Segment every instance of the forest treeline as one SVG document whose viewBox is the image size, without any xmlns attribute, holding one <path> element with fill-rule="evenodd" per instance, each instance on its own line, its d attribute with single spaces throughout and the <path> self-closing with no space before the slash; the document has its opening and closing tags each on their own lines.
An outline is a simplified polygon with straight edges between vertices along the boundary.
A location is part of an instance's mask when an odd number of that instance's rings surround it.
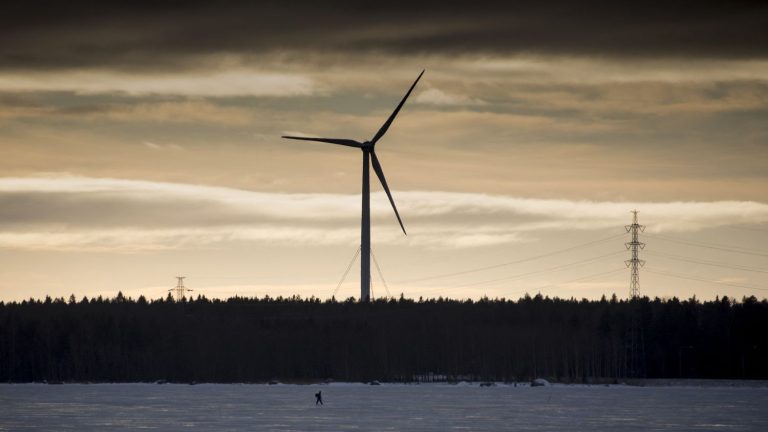
<svg viewBox="0 0 768 432">
<path fill-rule="evenodd" d="M 710 301 L 640 298 L 631 301 L 605 298 L 595 301 L 526 296 L 518 301 L 482 299 L 478 301 L 389 299 L 367 303 L 297 298 L 236 298 L 212 301 L 203 297 L 188 301 L 129 299 L 120 294 L 114 299 L 50 299 L 0 303 L 0 382 L 62 381 L 95 382 L 132 382 L 166 380 L 172 382 L 263 382 L 272 380 L 297 381 L 409 381 L 426 378 L 519 381 L 540 377 L 569 382 L 592 382 L 636 377 L 659 378 L 768 378 L 768 302 L 750 297 L 737 301 L 725 297 Z"/>
</svg>

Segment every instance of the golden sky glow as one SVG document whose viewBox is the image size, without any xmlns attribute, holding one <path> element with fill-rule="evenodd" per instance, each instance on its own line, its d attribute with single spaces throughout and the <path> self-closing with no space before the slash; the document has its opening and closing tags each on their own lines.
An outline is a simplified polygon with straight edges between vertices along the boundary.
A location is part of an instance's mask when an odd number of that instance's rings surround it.
<svg viewBox="0 0 768 432">
<path fill-rule="evenodd" d="M 180 274 L 196 292 L 211 296 L 295 294 L 329 297 L 359 242 L 360 154 L 355 149 L 279 139 L 283 133 L 370 139 L 421 69 L 428 70 L 377 150 L 409 235 L 404 238 L 377 184 L 372 197 L 374 249 L 391 294 L 463 297 L 518 297 L 526 292 L 581 297 L 628 293 L 624 228 L 634 207 L 647 227 L 647 272 L 641 273 L 641 293 L 653 296 L 765 296 L 768 252 L 768 53 L 758 37 L 766 32 L 755 11 L 735 9 L 711 16 L 699 11 L 677 24 L 687 32 L 668 31 L 674 21 L 635 23 L 618 11 L 606 11 L 604 29 L 566 7 L 553 14 L 529 5 L 514 11 L 496 4 L 485 13 L 449 3 L 433 17 L 424 5 L 398 25 L 399 15 L 387 15 L 376 25 L 337 29 L 314 23 L 319 33 L 297 32 L 313 14 L 355 18 L 364 13 L 341 2 L 330 10 L 298 13 L 274 7 L 233 6 L 231 11 L 194 6 L 169 16 L 139 5 L 120 22 L 118 6 L 94 10 L 94 17 L 66 13 L 59 21 L 26 13 L 23 4 L 14 11 L 31 25 L 6 26 L 0 47 L 0 301 L 45 296 L 137 294 L 161 297 Z M 291 17 L 283 30 L 262 22 L 256 39 L 240 20 L 242 15 Z M 561 29 L 545 37 L 520 16 Z M 336 296 L 357 296 L 356 277 L 350 276 Z M 384 284 L 374 276 L 374 295 L 385 295 Z M 202 38 L 225 20 L 232 26 Z M 549 254 L 593 241 L 585 247 Z"/>
</svg>

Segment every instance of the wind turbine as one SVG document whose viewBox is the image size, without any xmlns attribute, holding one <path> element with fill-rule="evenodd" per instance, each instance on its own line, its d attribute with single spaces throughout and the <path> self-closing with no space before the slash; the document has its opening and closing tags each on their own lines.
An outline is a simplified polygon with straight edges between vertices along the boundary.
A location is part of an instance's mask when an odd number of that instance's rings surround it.
<svg viewBox="0 0 768 432">
<path fill-rule="evenodd" d="M 380 163 L 375 152 L 375 145 L 383 137 L 423 74 L 424 69 L 419 75 L 391 115 L 370 141 L 360 142 L 350 139 L 323 138 L 290 136 L 282 136 L 282 138 L 298 140 L 315 141 L 353 147 L 361 149 L 363 156 L 362 189 L 361 244 L 361 302 L 366 302 L 370 300 L 370 200 L 369 173 L 369 160 L 386 193 L 399 223 L 405 235 L 407 234 L 389 189 Z"/>
</svg>

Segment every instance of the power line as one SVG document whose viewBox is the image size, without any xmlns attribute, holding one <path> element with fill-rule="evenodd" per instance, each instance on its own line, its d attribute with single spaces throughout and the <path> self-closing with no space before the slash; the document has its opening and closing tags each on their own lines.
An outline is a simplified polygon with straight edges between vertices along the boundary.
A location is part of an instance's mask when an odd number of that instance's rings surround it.
<svg viewBox="0 0 768 432">
<path fill-rule="evenodd" d="M 465 285 L 461 285 L 450 287 L 438 287 L 419 290 L 419 292 L 446 291 L 450 291 L 483 284 L 502 281 L 509 281 L 523 279 L 529 276 L 550 271 L 554 271 L 573 266 L 599 260 L 610 256 L 614 256 L 625 252 L 623 251 L 618 251 L 583 260 L 582 260 L 571 263 L 559 265 L 552 267 L 524 273 L 496 279 L 483 281 Z"/>
<path fill-rule="evenodd" d="M 539 291 L 550 287 L 582 281 L 587 280 L 606 275 L 610 274 L 614 274 L 620 272 L 625 271 L 625 267 L 608 271 L 596 273 L 565 281 L 546 285 L 537 287 L 532 289 L 528 289 L 516 291 L 512 293 L 512 295 L 526 292 L 530 292 Z M 418 290 L 420 293 L 432 291 L 434 290 Z M 623 251 L 618 252 L 623 254 Z"/>
<path fill-rule="evenodd" d="M 535 256 L 518 260 L 487 266 L 455 272 L 436 275 L 415 279 L 400 281 L 396 282 L 400 284 L 405 284 L 429 280 L 438 279 L 456 276 L 478 272 L 513 265 L 551 256 L 580 248 L 614 239 L 623 236 L 623 233 L 601 239 L 592 241 L 577 245 Z"/>
<path fill-rule="evenodd" d="M 544 269 L 511 276 L 477 282 L 470 284 L 462 285 L 462 287 L 467 287 L 508 280 L 519 279 L 536 274 L 550 271 L 554 271 L 573 266 L 595 261 L 609 256 L 613 256 L 625 252 L 623 251 L 618 251 L 588 259 Z"/>
<path fill-rule="evenodd" d="M 698 247 L 720 250 L 728 252 L 759 256 L 763 256 L 768 257 L 768 253 L 758 250 L 718 244 L 693 241 L 682 240 L 656 235 L 646 234 L 647 237 L 683 244 Z"/>
<path fill-rule="evenodd" d="M 555 286 L 560 285 L 577 282 L 605 275 L 616 273 L 625 270 L 625 268 L 620 268 L 618 269 L 594 274 L 563 282 L 551 284 L 535 288 L 536 291 L 543 289 Z"/>
<path fill-rule="evenodd" d="M 763 273 L 768 273 L 768 270 L 759 268 L 746 266 L 736 265 L 731 265 L 693 258 L 657 252 L 647 252 L 646 253 L 654 256 L 658 256 L 680 261 L 706 265 L 739 270 Z"/>
<path fill-rule="evenodd" d="M 650 270 L 646 269 L 646 271 L 656 274 L 666 276 L 682 279 L 697 281 L 714 284 L 735 287 L 749 289 L 759 290 L 764 291 L 768 291 L 768 288 L 761 288 L 747 285 L 735 284 L 731 283 L 714 281 L 696 277 L 688 275 L 684 275 L 671 272 Z"/>
</svg>

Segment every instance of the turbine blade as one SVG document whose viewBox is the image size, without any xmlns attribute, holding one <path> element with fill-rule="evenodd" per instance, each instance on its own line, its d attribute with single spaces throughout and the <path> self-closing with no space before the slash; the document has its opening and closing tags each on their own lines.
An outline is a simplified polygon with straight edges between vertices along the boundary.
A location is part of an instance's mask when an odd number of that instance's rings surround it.
<svg viewBox="0 0 768 432">
<path fill-rule="evenodd" d="M 422 70 L 422 71 L 403 98 L 399 104 L 384 124 L 376 134 L 371 141 L 372 144 L 375 144 L 386 132 L 397 115 L 414 88 L 426 70 Z"/>
<path fill-rule="evenodd" d="M 357 148 L 361 148 L 362 144 L 354 140 L 348 139 L 324 138 L 307 137 L 289 136 L 282 136 L 282 138 L 289 139 L 299 140 L 312 141 L 322 142 L 348 146 Z"/>
<path fill-rule="evenodd" d="M 406 231 L 389 189 L 382 169 L 375 152 L 372 151 L 371 154 L 372 163 L 374 170 L 382 185 L 387 195 L 392 206 L 398 221 L 405 235 L 407 235 Z"/>
</svg>

